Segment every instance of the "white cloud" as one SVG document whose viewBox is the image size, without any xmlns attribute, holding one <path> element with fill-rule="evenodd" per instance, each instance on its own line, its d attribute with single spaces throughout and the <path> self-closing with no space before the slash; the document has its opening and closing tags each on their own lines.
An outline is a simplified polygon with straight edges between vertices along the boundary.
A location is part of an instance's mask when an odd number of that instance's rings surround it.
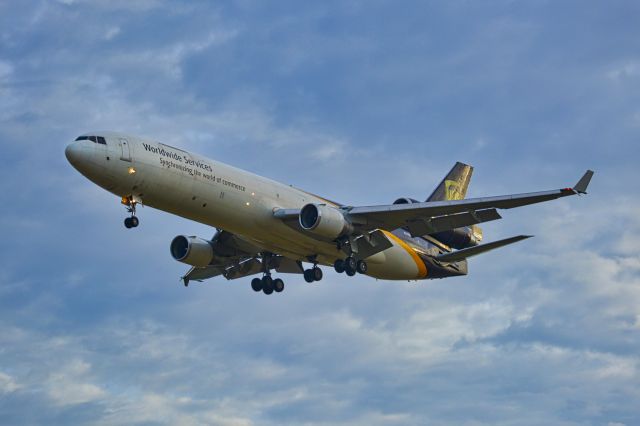
<svg viewBox="0 0 640 426">
<path fill-rule="evenodd" d="M 3 60 L 0 60 L 0 82 L 2 82 L 6 80 L 10 77 L 13 72 L 13 67 L 11 63 L 7 61 Z"/>
<path fill-rule="evenodd" d="M 19 384 L 15 381 L 13 377 L 1 371 L 0 372 L 0 395 L 5 395 L 16 391 L 20 388 Z"/>
<path fill-rule="evenodd" d="M 607 78 L 611 80 L 618 81 L 627 79 L 635 77 L 640 75 L 640 61 L 630 61 L 612 68 L 606 73 Z"/>
<path fill-rule="evenodd" d="M 76 359 L 69 362 L 50 375 L 47 381 L 47 392 L 49 396 L 57 405 L 64 406 L 74 405 L 101 400 L 108 394 L 98 385 L 89 382 L 87 376 L 89 376 L 91 368 L 90 364 L 79 359 Z"/>
<path fill-rule="evenodd" d="M 113 26 L 115 27 L 111 27 L 105 32 L 104 37 L 105 40 L 111 40 L 113 39 L 120 34 L 121 30 L 121 28 L 117 26 Z"/>
</svg>

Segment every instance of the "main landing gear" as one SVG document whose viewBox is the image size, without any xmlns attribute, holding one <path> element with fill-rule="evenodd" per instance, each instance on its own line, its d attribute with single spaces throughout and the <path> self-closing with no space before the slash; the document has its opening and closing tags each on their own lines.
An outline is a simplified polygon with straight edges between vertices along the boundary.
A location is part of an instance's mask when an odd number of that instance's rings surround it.
<svg viewBox="0 0 640 426">
<path fill-rule="evenodd" d="M 320 281 L 323 277 L 323 273 L 321 269 L 316 265 L 315 265 L 310 269 L 305 270 L 303 275 L 306 282 L 311 283 L 316 281 Z"/>
<path fill-rule="evenodd" d="M 363 260 L 357 260 L 352 256 L 350 256 L 345 259 L 337 259 L 334 264 L 334 268 L 336 272 L 341 273 L 345 273 L 349 276 L 353 276 L 357 273 L 364 274 L 368 271 L 368 267 L 367 263 Z"/>
<path fill-rule="evenodd" d="M 136 215 L 136 206 L 137 202 L 133 198 L 129 196 L 123 197 L 121 202 L 126 206 L 127 212 L 132 216 L 125 218 L 124 223 L 125 227 L 128 229 L 137 227 L 139 224 L 139 220 Z"/>
<path fill-rule="evenodd" d="M 284 290 L 284 281 L 279 278 L 273 279 L 271 276 L 270 269 L 271 253 L 265 253 L 262 255 L 263 271 L 263 278 L 254 278 L 251 282 L 252 289 L 256 292 L 262 291 L 264 294 L 269 295 L 274 292 L 279 293 Z"/>
<path fill-rule="evenodd" d="M 273 279 L 270 274 L 266 274 L 261 278 L 254 278 L 251 282 L 251 286 L 256 293 L 261 291 L 268 296 L 274 292 L 279 293 L 284 290 L 284 284 L 283 280 L 279 278 Z"/>
</svg>

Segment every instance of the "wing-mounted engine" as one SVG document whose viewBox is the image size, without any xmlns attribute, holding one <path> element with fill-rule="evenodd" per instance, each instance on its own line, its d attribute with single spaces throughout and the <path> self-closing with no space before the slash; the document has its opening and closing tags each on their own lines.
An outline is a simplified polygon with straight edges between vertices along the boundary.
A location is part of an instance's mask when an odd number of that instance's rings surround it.
<svg viewBox="0 0 640 426">
<path fill-rule="evenodd" d="M 394 205 L 401 204 L 410 204 L 417 203 L 420 201 L 411 198 L 405 197 L 401 198 L 399 198 L 394 201 L 393 203 Z"/>
<path fill-rule="evenodd" d="M 188 236 L 178 235 L 172 241 L 170 247 L 170 251 L 173 258 L 178 261 L 197 267 L 206 267 L 214 260 L 214 252 L 212 242 L 193 236 Z"/>
<path fill-rule="evenodd" d="M 455 249 L 462 249 L 477 246 L 482 240 L 483 235 L 482 230 L 479 226 L 474 225 L 470 226 L 458 228 L 433 234 L 430 235 L 443 243 Z"/>
<path fill-rule="evenodd" d="M 306 205 L 300 210 L 299 217 L 299 223 L 302 229 L 316 235 L 333 240 L 343 235 L 349 234 L 353 231 L 353 227 L 341 211 L 333 207 L 322 204 L 315 204 L 311 203 Z"/>
<path fill-rule="evenodd" d="M 202 268 L 214 264 L 223 264 L 229 261 L 253 256 L 260 252 L 260 249 L 251 243 L 230 232 L 219 230 L 210 241 L 208 240 L 194 236 L 189 236 L 179 235 L 172 240 L 170 247 L 171 254 L 174 259 L 189 265 Z"/>
</svg>

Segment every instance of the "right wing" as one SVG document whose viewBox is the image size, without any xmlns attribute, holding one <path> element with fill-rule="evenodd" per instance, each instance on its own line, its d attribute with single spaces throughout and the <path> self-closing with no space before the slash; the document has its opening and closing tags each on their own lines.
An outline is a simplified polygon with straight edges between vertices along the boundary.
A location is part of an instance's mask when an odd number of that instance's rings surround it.
<svg viewBox="0 0 640 426">
<path fill-rule="evenodd" d="M 212 245 L 214 252 L 214 260 L 211 265 L 204 267 L 193 267 L 181 278 L 186 286 L 190 281 L 200 281 L 222 275 L 229 280 L 245 277 L 263 272 L 263 265 L 261 259 L 261 249 L 238 236 L 226 231 L 219 231 L 212 240 Z M 282 273 L 304 273 L 300 262 L 281 256 L 274 255 L 270 259 L 268 267 Z"/>
</svg>

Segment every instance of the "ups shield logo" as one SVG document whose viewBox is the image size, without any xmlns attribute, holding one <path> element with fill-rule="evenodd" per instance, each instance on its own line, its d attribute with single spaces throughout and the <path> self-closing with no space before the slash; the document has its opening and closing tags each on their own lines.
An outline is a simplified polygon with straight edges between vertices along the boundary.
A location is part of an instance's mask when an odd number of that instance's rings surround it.
<svg viewBox="0 0 640 426">
<path fill-rule="evenodd" d="M 445 200 L 460 200 L 464 198 L 464 194 L 463 194 L 459 184 L 457 181 L 449 180 L 445 180 Z"/>
</svg>

